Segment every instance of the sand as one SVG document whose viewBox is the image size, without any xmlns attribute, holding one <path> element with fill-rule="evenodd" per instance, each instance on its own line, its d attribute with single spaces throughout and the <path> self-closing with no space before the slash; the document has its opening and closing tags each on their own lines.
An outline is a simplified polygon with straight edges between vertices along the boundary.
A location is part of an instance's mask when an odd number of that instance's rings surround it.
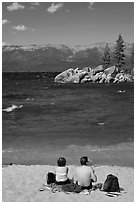
<svg viewBox="0 0 136 204">
<path fill-rule="evenodd" d="M 82 193 L 78 194 L 74 193 L 67 194 L 63 192 L 59 192 L 53 193 L 49 190 L 39 191 L 39 189 L 45 181 L 45 176 L 48 171 L 53 171 L 54 167 L 47 165 L 33 165 L 29 166 L 21 165 L 13 165 L 11 166 L 7 166 L 2 168 L 2 201 L 5 202 L 134 202 L 134 169 L 130 167 L 106 166 L 98 166 L 94 167 L 98 179 L 97 183 L 102 183 L 105 181 L 107 174 L 111 173 L 117 176 L 119 180 L 119 182 L 121 189 L 124 189 L 120 195 L 116 197 L 109 197 L 105 195 L 105 193 L 98 190 L 92 191 L 88 196 Z M 75 167 L 73 166 L 69 166 L 69 177 L 71 178 Z"/>
</svg>

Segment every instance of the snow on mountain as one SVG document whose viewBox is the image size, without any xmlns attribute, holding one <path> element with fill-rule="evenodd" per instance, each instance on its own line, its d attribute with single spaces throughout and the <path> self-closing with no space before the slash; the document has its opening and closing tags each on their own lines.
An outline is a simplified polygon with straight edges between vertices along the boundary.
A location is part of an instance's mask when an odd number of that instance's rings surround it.
<svg viewBox="0 0 136 204">
<path fill-rule="evenodd" d="M 50 44 L 38 45 L 33 44 L 28 46 L 16 45 L 3 45 L 2 48 L 2 66 L 3 71 L 6 70 L 10 70 L 12 66 L 12 70 L 20 70 L 24 69 L 28 71 L 38 70 L 44 70 L 48 68 L 54 67 L 53 70 L 59 69 L 63 70 L 65 65 L 66 67 L 75 66 L 95 66 L 102 62 L 102 57 L 104 49 L 107 43 L 103 42 L 99 42 L 101 43 L 95 43 L 87 45 L 78 45 L 74 46 L 59 44 L 61 45 L 54 45 Z M 126 56 L 130 56 L 132 51 L 132 44 L 128 43 L 125 43 L 126 48 L 125 50 L 125 54 Z M 111 53 L 113 53 L 115 48 L 116 44 L 110 43 L 108 43 Z"/>
</svg>

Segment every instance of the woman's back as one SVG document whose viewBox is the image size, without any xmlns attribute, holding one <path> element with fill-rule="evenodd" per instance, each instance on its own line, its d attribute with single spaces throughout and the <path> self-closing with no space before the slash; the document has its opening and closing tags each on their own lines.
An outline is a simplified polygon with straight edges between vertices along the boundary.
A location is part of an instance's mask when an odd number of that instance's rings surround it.
<svg viewBox="0 0 136 204">
<path fill-rule="evenodd" d="M 69 178 L 67 177 L 68 171 L 68 167 L 63 166 L 63 167 L 58 166 L 56 169 L 56 181 L 59 181 L 57 182 L 61 181 L 65 181 Z"/>
</svg>

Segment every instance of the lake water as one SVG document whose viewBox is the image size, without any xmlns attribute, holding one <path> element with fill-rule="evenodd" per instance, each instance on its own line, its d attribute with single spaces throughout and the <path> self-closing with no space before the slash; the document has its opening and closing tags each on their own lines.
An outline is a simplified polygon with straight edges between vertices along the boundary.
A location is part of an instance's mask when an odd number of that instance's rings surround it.
<svg viewBox="0 0 136 204">
<path fill-rule="evenodd" d="M 3 73 L 2 92 L 2 106 L 3 110 L 2 119 L 3 120 L 2 127 L 3 164 L 15 163 L 20 164 L 54 164 L 59 156 L 65 156 L 68 164 L 77 164 L 81 155 L 87 155 L 92 159 L 94 164 L 108 164 L 128 166 L 133 166 L 134 120 L 134 87 L 133 83 L 107 84 L 91 84 L 87 83 L 83 84 L 55 84 L 53 80 L 57 73 Z"/>
</svg>

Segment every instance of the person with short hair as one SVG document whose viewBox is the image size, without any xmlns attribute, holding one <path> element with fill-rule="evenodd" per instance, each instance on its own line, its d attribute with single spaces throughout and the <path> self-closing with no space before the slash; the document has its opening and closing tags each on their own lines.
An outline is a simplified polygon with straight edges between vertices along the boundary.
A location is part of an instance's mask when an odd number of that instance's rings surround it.
<svg viewBox="0 0 136 204">
<path fill-rule="evenodd" d="M 58 167 L 56 169 L 56 173 L 55 171 L 56 177 L 56 182 L 54 182 L 58 185 L 61 185 L 70 183 L 69 179 L 68 178 L 68 167 L 66 167 L 66 159 L 64 157 L 60 157 L 57 161 Z"/>
<path fill-rule="evenodd" d="M 96 178 L 95 172 L 92 166 L 87 166 L 87 164 L 89 161 L 88 157 L 87 156 L 83 156 L 80 160 L 80 162 L 81 166 L 77 167 L 75 173 L 75 177 L 74 179 L 76 183 L 82 187 L 82 191 L 83 190 L 87 189 L 88 190 L 92 188 L 92 182 L 96 182 L 97 180 L 97 176 Z"/>
</svg>

